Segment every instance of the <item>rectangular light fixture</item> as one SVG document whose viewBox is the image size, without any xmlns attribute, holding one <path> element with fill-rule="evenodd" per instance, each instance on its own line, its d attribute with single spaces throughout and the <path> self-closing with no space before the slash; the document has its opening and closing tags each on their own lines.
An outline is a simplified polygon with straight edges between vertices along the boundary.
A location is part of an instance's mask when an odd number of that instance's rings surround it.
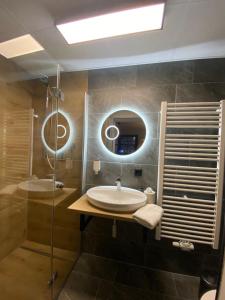
<svg viewBox="0 0 225 300">
<path fill-rule="evenodd" d="M 7 58 L 11 58 L 23 55 L 28 54 L 39 51 L 44 50 L 44 48 L 29 34 L 28 34 L 0 43 L 0 54 L 6 57 Z"/>
<path fill-rule="evenodd" d="M 133 33 L 137 33 L 152 30 L 161 29 L 163 20 L 164 13 L 165 3 L 151 5 L 133 9 L 126 10 L 118 12 L 106 14 L 94 17 L 84 19 L 63 24 L 57 25 L 58 30 L 60 31 L 68 43 L 69 44 L 81 43 L 82 42 L 124 35 Z"/>
</svg>

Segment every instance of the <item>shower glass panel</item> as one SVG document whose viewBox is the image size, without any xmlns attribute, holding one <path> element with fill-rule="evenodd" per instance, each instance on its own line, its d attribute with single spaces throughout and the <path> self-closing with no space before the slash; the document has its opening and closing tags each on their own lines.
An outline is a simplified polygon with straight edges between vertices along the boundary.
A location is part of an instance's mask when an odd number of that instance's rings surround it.
<svg viewBox="0 0 225 300">
<path fill-rule="evenodd" d="M 53 298 L 57 297 L 62 289 L 67 278 L 79 254 L 80 244 L 79 217 L 70 210 L 69 207 L 78 197 L 80 193 L 81 179 L 80 173 L 81 167 L 81 163 L 78 159 L 82 150 L 77 144 L 81 137 L 78 132 L 77 119 L 76 90 L 74 89 L 73 74 L 60 73 L 58 68 L 58 76 L 57 80 L 58 84 L 57 101 L 58 101 L 57 112 L 57 147 L 55 165 L 55 179 L 59 186 L 63 186 L 61 195 L 56 195 L 53 202 L 54 210 L 53 237 L 53 276 L 55 276 L 55 280 L 53 284 Z M 82 123 L 82 118 L 80 118 L 78 122 Z"/>
<path fill-rule="evenodd" d="M 73 75 L 62 75 L 61 82 L 59 69 L 56 75 L 49 78 L 45 76 L 34 80 L 20 80 L 22 71 L 8 60 L 0 57 L 0 166 L 0 284 L 1 298 L 5 300 L 52 300 L 57 298 L 79 254 L 80 244 L 79 217 L 68 208 L 80 196 L 82 159 L 81 155 L 82 147 L 83 97 L 80 92 L 74 92 Z M 75 101 L 79 101 L 79 110 L 75 105 Z"/>
<path fill-rule="evenodd" d="M 28 228 L 29 248 L 35 252 L 39 252 L 42 260 L 46 259 L 45 268 L 46 268 L 45 281 L 44 285 L 47 293 L 47 299 L 53 299 L 53 291 L 52 287 L 55 276 L 53 268 L 53 235 L 54 213 L 54 200 L 57 195 L 61 193 L 60 189 L 56 188 L 55 173 L 55 162 L 57 145 L 57 141 L 56 137 L 57 133 L 57 112 L 58 108 L 57 87 L 57 80 L 56 76 L 50 78 L 46 77 L 42 77 L 38 80 L 34 80 L 33 85 L 33 108 L 37 118 L 34 122 L 33 167 L 33 176 L 35 181 L 43 191 L 38 200 L 30 202 L 28 218 Z M 42 294 L 40 299 L 44 298 Z"/>
<path fill-rule="evenodd" d="M 56 143 L 57 115 L 51 119 L 44 133 L 46 139 L 53 149 L 52 153 L 47 152 L 46 148 L 43 144 L 42 127 L 47 116 L 53 111 L 57 110 L 58 99 L 54 94 L 54 88 L 56 81 L 51 85 L 47 79 L 41 80 L 22 80 L 20 76 L 25 74 L 9 60 L 0 57 L 0 148 L 0 271 L 0 283 L 1 299 L 8 300 L 16 299 L 20 300 L 49 300 L 53 299 L 52 279 L 54 274 L 53 265 L 53 233 L 54 201 L 57 191 L 55 187 L 55 155 Z"/>
</svg>

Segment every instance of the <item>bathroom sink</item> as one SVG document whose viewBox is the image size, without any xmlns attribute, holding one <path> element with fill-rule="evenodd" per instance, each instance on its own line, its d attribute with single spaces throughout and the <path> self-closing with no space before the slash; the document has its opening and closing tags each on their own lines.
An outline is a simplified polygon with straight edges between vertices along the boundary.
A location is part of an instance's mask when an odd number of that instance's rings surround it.
<svg viewBox="0 0 225 300">
<path fill-rule="evenodd" d="M 63 192 L 61 188 L 59 188 L 55 187 L 61 182 L 55 182 L 51 179 L 34 179 L 26 181 L 25 181 L 18 184 L 17 189 L 18 192 L 20 196 L 26 197 L 34 199 L 42 199 L 49 198 L 57 196 Z"/>
<path fill-rule="evenodd" d="M 87 191 L 87 197 L 89 202 L 93 205 L 99 208 L 110 211 L 123 212 L 133 212 L 139 208 L 145 205 L 147 199 L 145 194 L 137 190 L 129 188 L 121 187 L 119 191 L 116 186 L 98 186 L 93 188 L 92 188 Z"/>
</svg>

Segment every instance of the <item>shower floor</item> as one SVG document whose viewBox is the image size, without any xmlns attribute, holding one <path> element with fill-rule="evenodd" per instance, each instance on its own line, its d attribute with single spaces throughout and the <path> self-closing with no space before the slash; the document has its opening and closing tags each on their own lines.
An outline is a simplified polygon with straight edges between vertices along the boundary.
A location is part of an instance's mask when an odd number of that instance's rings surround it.
<svg viewBox="0 0 225 300">
<path fill-rule="evenodd" d="M 26 241 L 21 248 L 17 248 L 0 262 L 0 298 L 6 300 L 51 300 L 51 288 L 49 288 L 48 283 L 50 276 L 50 259 L 47 253 L 50 251 L 50 247 L 28 241 Z M 63 254 L 64 250 L 55 251 L 56 256 L 53 260 L 54 268 L 58 273 L 58 277 L 54 284 L 54 295 L 58 294 L 67 276 L 71 270 L 74 261 L 68 259 L 69 251 L 65 251 L 66 256 L 64 259 L 60 258 L 57 258 L 57 254 Z M 47 255 L 35 252 L 35 250 L 46 252 Z M 31 250 L 27 248 L 29 246 Z"/>
<path fill-rule="evenodd" d="M 197 277 L 182 275 L 163 271 L 155 270 L 134 265 L 128 264 L 84 253 L 80 257 L 69 277 L 64 288 L 59 296 L 58 300 L 143 300 L 197 300 L 198 298 L 199 278 Z"/>
</svg>

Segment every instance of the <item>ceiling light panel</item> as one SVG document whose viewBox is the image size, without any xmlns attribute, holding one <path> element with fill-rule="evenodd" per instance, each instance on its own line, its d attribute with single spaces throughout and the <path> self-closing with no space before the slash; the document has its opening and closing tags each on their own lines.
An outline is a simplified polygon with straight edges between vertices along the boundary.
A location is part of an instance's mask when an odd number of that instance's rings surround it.
<svg viewBox="0 0 225 300">
<path fill-rule="evenodd" d="M 136 33 L 153 30 L 161 29 L 163 20 L 165 4 L 164 3 L 160 4 L 152 5 L 134 9 L 126 10 L 122 11 L 89 18 L 67 23 L 63 24 L 57 25 L 58 30 L 60 31 L 68 43 L 69 44 L 81 43 L 82 42 L 118 36 L 134 33 Z"/>
<path fill-rule="evenodd" d="M 44 50 L 44 48 L 29 34 L 28 34 L 0 43 L 0 54 L 6 57 L 7 58 L 11 58 L 27 54 L 33 53 L 39 51 Z"/>
</svg>

